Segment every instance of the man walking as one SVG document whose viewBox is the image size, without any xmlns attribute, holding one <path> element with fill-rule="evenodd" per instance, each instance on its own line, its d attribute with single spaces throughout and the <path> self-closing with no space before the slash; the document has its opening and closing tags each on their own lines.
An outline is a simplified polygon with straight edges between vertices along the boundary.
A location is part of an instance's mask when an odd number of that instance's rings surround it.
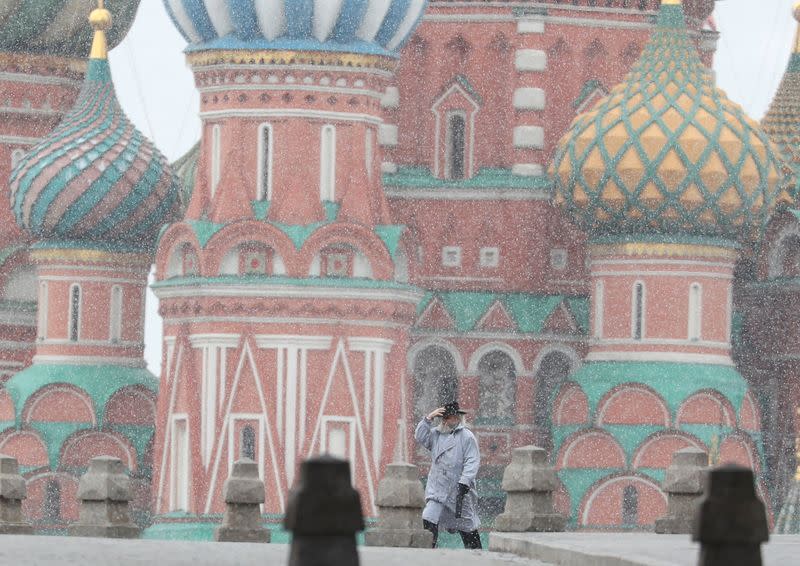
<svg viewBox="0 0 800 566">
<path fill-rule="evenodd" d="M 431 452 L 432 461 L 425 492 L 426 505 L 423 512 L 423 527 L 433 533 L 433 548 L 437 546 L 439 528 L 451 532 L 459 532 L 465 549 L 482 549 L 478 530 L 480 523 L 477 514 L 476 478 L 480 464 L 480 455 L 476 440 L 472 432 L 465 428 L 464 414 L 456 401 L 434 410 L 416 425 L 415 440 Z"/>
</svg>

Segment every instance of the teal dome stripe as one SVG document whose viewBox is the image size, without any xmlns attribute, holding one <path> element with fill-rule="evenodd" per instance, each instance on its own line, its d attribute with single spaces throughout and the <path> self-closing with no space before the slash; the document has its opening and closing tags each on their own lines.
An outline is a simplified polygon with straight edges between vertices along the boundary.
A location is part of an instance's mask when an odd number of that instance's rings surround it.
<svg viewBox="0 0 800 566">
<path fill-rule="evenodd" d="M 56 231 L 60 233 L 68 233 L 77 223 L 81 221 L 108 195 L 109 191 L 124 175 L 127 168 L 122 162 L 121 156 L 110 162 L 100 177 L 95 180 L 78 199 L 71 204 L 56 226 Z M 125 129 L 123 124 L 115 133 L 113 137 L 114 144 L 125 135 Z M 138 152 L 142 140 L 131 140 L 128 146 Z M 87 237 L 92 237 L 97 227 L 86 233 Z M 103 224 L 109 219 L 109 215 L 99 224 Z M 138 189 L 138 185 L 134 190 Z M 117 218 L 117 222 L 121 219 Z"/>
</svg>

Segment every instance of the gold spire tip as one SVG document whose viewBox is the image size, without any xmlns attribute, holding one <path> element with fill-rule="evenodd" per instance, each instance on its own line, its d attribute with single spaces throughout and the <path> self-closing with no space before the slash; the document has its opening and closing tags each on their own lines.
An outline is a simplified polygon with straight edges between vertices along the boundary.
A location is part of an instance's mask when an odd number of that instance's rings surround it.
<svg viewBox="0 0 800 566">
<path fill-rule="evenodd" d="M 795 19 L 799 22 L 800 22 L 800 1 L 798 1 L 794 3 L 793 8 L 793 15 Z"/>
<path fill-rule="evenodd" d="M 105 32 L 111 29 L 113 19 L 110 11 L 104 8 L 104 0 L 98 0 L 98 7 L 90 13 L 89 21 L 94 31 L 94 37 L 90 57 L 92 59 L 106 59 L 108 50 Z"/>
</svg>

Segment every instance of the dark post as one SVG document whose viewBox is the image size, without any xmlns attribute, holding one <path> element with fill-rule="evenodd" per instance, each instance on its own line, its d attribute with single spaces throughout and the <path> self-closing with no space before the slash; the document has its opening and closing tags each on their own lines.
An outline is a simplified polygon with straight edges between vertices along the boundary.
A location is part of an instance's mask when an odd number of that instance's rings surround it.
<svg viewBox="0 0 800 566">
<path fill-rule="evenodd" d="M 302 465 L 299 482 L 290 492 L 283 526 L 293 533 L 288 566 L 358 566 L 359 562 L 355 537 L 356 533 L 364 529 L 364 524 L 359 493 L 352 486 L 349 462 L 325 455 L 306 460 Z"/>
<path fill-rule="evenodd" d="M 769 539 L 767 518 L 764 505 L 755 494 L 753 472 L 749 469 L 734 465 L 728 465 L 713 470 L 709 473 L 704 497 L 699 504 L 692 538 L 701 544 L 698 566 L 762 566 L 762 561 L 760 545 Z"/>
</svg>

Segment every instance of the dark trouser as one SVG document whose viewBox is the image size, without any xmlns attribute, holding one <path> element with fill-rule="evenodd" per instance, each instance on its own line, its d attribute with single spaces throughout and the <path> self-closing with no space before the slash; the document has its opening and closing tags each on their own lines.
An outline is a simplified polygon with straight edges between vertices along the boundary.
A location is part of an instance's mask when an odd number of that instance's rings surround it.
<svg viewBox="0 0 800 566">
<path fill-rule="evenodd" d="M 482 546 L 480 538 L 479 531 L 475 530 L 470 532 L 460 531 L 459 532 L 465 549 L 482 549 Z M 437 548 L 438 536 L 438 525 L 429 521 L 423 519 L 423 528 L 433 533 L 433 548 Z"/>
</svg>

